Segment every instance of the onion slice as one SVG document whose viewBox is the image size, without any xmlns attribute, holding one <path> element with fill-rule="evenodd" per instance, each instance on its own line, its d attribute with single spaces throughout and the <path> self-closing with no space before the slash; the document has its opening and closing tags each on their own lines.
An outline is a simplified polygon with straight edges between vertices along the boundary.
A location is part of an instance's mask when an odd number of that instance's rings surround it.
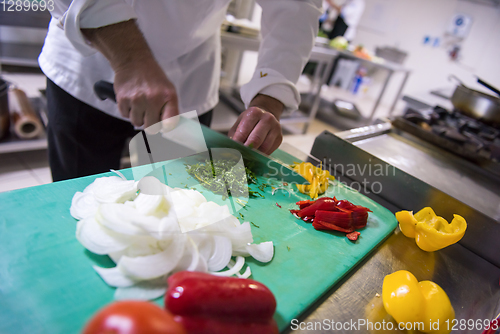
<svg viewBox="0 0 500 334">
<path fill-rule="evenodd" d="M 231 276 L 237 274 L 243 267 L 245 263 L 245 258 L 240 256 L 237 256 L 236 258 L 236 262 L 234 266 L 228 270 L 224 271 L 214 272 L 209 272 L 212 274 L 218 276 Z"/>
<path fill-rule="evenodd" d="M 166 277 L 161 277 L 154 280 L 140 282 L 135 285 L 128 287 L 120 287 L 116 289 L 114 296 L 114 300 L 152 300 L 160 297 L 165 294 L 166 290 Z"/>
<path fill-rule="evenodd" d="M 266 263 L 271 261 L 273 257 L 274 253 L 274 249 L 272 240 L 268 242 L 264 242 L 259 244 L 250 244 L 246 246 L 246 249 L 251 256 L 255 259 L 260 262 Z"/>
<path fill-rule="evenodd" d="M 249 278 L 251 275 L 251 270 L 249 266 L 247 266 L 245 272 L 243 274 L 237 273 L 237 277 L 242 278 Z"/>
<path fill-rule="evenodd" d="M 99 202 L 95 198 L 93 194 L 91 193 L 76 192 L 72 199 L 72 203 L 70 209 L 70 213 L 74 218 L 79 220 L 94 216 L 97 211 L 99 206 Z"/>
<path fill-rule="evenodd" d="M 115 233 L 98 223 L 93 217 L 91 217 L 81 220 L 77 223 L 76 238 L 85 248 L 94 253 L 101 255 L 103 255 L 123 250 L 128 247 L 132 243 L 131 239 L 119 234 Z"/>
<path fill-rule="evenodd" d="M 159 223 L 159 219 L 153 216 L 146 216 L 141 214 L 136 208 L 118 203 L 107 203 L 101 205 L 98 210 L 97 219 L 102 225 L 116 232 L 123 234 L 134 236 L 143 235 L 147 235 L 147 226 L 157 226 Z"/>
<path fill-rule="evenodd" d="M 113 287 L 128 287 L 134 285 L 138 283 L 138 281 L 132 279 L 124 274 L 118 267 L 108 268 L 104 268 L 96 266 L 93 266 L 94 269 L 107 284 Z"/>
<path fill-rule="evenodd" d="M 152 255 L 135 257 L 123 256 L 119 260 L 118 265 L 126 274 L 136 279 L 141 279 L 145 280 L 154 278 L 168 274 L 175 268 L 182 256 L 186 241 L 186 235 L 180 234 L 173 238 L 164 251 Z"/>
<path fill-rule="evenodd" d="M 214 250 L 207 262 L 209 271 L 217 271 L 221 270 L 226 267 L 231 259 L 232 251 L 232 245 L 231 240 L 226 237 L 222 236 L 213 236 L 214 242 Z"/>
<path fill-rule="evenodd" d="M 127 178 L 119 171 L 112 169 L 110 169 L 110 171 L 118 175 L 122 180 L 127 181 Z"/>
</svg>

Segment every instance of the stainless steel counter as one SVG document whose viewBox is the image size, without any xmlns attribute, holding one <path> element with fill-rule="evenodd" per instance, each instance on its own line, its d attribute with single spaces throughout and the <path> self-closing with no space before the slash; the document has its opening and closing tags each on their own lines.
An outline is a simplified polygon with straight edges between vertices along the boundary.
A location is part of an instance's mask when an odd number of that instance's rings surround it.
<svg viewBox="0 0 500 334">
<path fill-rule="evenodd" d="M 383 307 L 381 294 L 384 276 L 399 270 L 407 270 L 413 273 L 418 280 L 431 280 L 441 286 L 447 293 L 454 308 L 457 321 L 468 324 L 474 321 L 474 325 L 453 332 L 464 333 L 482 333 L 482 324 L 497 317 L 500 310 L 500 223 L 481 213 L 482 209 L 494 216 L 498 205 L 496 185 L 478 170 L 468 165 L 456 161 L 445 152 L 428 147 L 426 143 L 416 142 L 393 129 L 389 123 L 347 131 L 336 136 L 326 132 L 317 137 L 311 154 L 331 167 L 336 165 L 333 172 L 346 183 L 367 180 L 368 191 L 361 191 L 394 212 L 402 209 L 417 210 L 427 205 L 433 207 L 438 214 L 450 220 L 452 212 L 464 216 L 468 222 L 468 229 L 465 236 L 459 243 L 439 251 L 430 253 L 420 250 L 413 239 L 406 238 L 398 229 L 392 234 L 359 265 L 338 284 L 325 294 L 310 310 L 291 325 L 287 333 L 394 333 L 398 330 L 383 331 L 376 328 L 392 321 Z M 341 175 L 340 167 L 350 163 L 357 165 L 371 165 L 380 164 L 395 168 L 385 175 Z M 373 184 L 378 181 L 382 182 L 383 190 L 374 194 Z M 474 206 L 462 203 L 452 196 L 460 197 Z M 334 330 L 327 328 L 333 324 L 344 328 Z M 371 322 L 372 327 L 365 325 Z"/>
<path fill-rule="evenodd" d="M 489 176 L 478 167 L 452 154 L 416 138 L 400 132 L 393 132 L 355 142 L 356 146 L 419 179 L 431 185 L 496 220 L 500 220 L 500 181 Z"/>
<path fill-rule="evenodd" d="M 298 319 L 304 322 L 303 326 L 304 330 L 292 330 L 297 327 L 292 324 L 288 333 L 324 333 L 328 332 L 345 333 L 385 333 L 375 329 L 378 323 L 391 321 L 391 317 L 386 313 L 382 303 L 382 285 L 384 276 L 399 270 L 407 270 L 413 273 L 419 281 L 424 280 L 431 280 L 441 286 L 447 293 L 454 308 L 457 320 L 482 320 L 495 318 L 500 311 L 500 288 L 499 284 L 500 268 L 494 266 L 458 244 L 452 246 L 438 252 L 428 253 L 421 250 L 417 247 L 414 241 L 407 238 L 398 230 L 389 237 L 377 251 L 360 265 L 339 284 L 330 291 L 312 307 L 313 311 Z M 373 323 L 373 330 L 366 325 L 361 327 L 330 331 L 325 327 L 320 330 L 307 330 L 307 322 L 321 322 L 325 320 L 343 323 L 358 323 L 364 321 Z M 462 333 L 481 333 L 482 329 L 476 327 L 471 330 L 458 331 Z M 399 331 L 393 330 L 386 333 L 393 333 Z"/>
</svg>

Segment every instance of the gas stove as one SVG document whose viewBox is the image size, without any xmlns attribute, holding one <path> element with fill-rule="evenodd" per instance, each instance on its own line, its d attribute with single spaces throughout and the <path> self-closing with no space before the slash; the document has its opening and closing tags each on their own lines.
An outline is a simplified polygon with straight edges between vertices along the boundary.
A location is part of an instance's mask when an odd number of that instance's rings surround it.
<svg viewBox="0 0 500 334">
<path fill-rule="evenodd" d="M 450 111 L 439 106 L 423 110 L 407 109 L 404 115 L 400 117 L 396 117 L 392 122 L 393 126 L 411 134 L 472 162 L 493 174 L 500 175 L 500 126 L 492 126 L 462 114 L 457 110 Z"/>
</svg>

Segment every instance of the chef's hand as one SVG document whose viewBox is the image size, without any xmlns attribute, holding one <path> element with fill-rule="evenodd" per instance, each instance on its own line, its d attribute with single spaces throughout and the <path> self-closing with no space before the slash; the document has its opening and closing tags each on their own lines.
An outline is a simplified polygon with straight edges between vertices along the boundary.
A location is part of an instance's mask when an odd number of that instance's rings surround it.
<svg viewBox="0 0 500 334">
<path fill-rule="evenodd" d="M 129 119 L 134 126 L 142 126 L 146 127 L 173 116 L 178 115 L 178 101 L 175 88 L 156 61 L 146 41 L 134 20 L 127 21 L 92 29 L 81 29 L 82 33 L 92 46 L 102 53 L 109 61 L 115 73 L 114 88 L 120 113 Z"/>
<path fill-rule="evenodd" d="M 270 154 L 279 147 L 283 139 L 281 127 L 279 122 L 279 118 L 285 106 L 279 101 L 271 97 L 265 95 L 259 94 L 252 101 L 248 109 L 241 114 L 229 132 L 229 137 L 236 141 L 243 143 L 245 145 L 259 150 L 266 154 Z"/>
<path fill-rule="evenodd" d="M 129 118 L 131 123 L 137 127 L 144 125 L 145 129 L 146 128 L 162 120 L 179 114 L 178 109 L 178 101 L 176 91 L 174 86 L 154 59 L 143 62 L 138 62 L 117 70 L 115 74 L 114 88 L 116 95 L 118 107 L 122 116 Z"/>
</svg>

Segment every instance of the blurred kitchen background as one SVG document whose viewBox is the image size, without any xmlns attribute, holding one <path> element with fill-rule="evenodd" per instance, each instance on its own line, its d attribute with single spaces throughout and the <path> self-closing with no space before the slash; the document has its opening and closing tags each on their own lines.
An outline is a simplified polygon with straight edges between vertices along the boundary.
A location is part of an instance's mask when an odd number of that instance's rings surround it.
<svg viewBox="0 0 500 334">
<path fill-rule="evenodd" d="M 489 171 L 497 177 L 500 173 L 498 166 L 500 152 L 498 123 L 476 123 L 468 118 L 449 121 L 444 119 L 457 108 L 452 101 L 459 80 L 469 89 L 489 94 L 494 101 L 499 98 L 493 91 L 478 83 L 478 77 L 493 87 L 500 87 L 500 0 L 325 0 L 321 28 L 309 63 L 297 83 L 303 99 L 299 110 L 283 116 L 281 121 L 285 130 L 283 147 L 309 153 L 316 137 L 325 130 L 345 136 L 351 128 L 363 133 L 372 124 L 395 126 L 416 136 L 423 131 L 442 138 L 422 138 L 433 145 L 428 147 L 436 152 L 444 146 L 452 154 Z M 0 127 L 10 118 L 10 128 L 0 130 L 0 192 L 52 182 L 48 163 L 44 129 L 46 122 L 44 94 L 45 78 L 38 67 L 37 58 L 43 43 L 50 15 L 47 11 L 11 12 L 0 11 L 0 75 L 10 86 L 0 84 Z M 226 133 L 243 109 L 237 88 L 250 79 L 257 63 L 261 8 L 252 0 L 233 0 L 228 9 L 227 21 L 222 27 L 222 68 L 220 102 L 215 111 L 212 128 Z M 349 28 L 343 30 L 338 13 Z M 454 145 L 436 143 L 444 138 Z M 451 130 L 450 122 L 460 123 Z M 5 105 L 7 95 L 11 101 Z"/>
</svg>

